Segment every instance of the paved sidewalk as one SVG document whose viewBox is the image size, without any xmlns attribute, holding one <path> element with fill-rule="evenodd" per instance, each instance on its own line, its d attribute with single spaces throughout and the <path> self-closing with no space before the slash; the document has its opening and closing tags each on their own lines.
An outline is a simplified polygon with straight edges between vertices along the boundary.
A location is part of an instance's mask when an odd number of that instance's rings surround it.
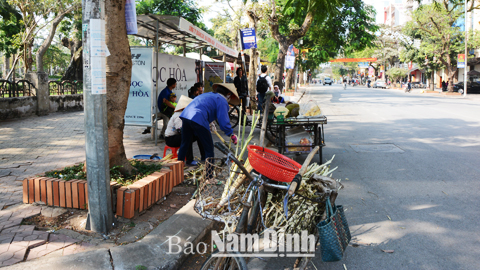
<svg viewBox="0 0 480 270">
<path fill-rule="evenodd" d="M 26 118 L 16 119 L 0 122 L 0 267 L 17 263 L 24 260 L 28 261 L 56 251 L 63 255 L 67 255 L 85 251 L 89 248 L 88 243 L 76 244 L 79 240 L 60 234 L 52 234 L 47 232 L 35 231 L 33 226 L 20 225 L 24 218 L 32 217 L 39 214 L 45 207 L 22 204 L 22 183 L 23 179 L 51 170 L 71 165 L 85 160 L 84 111 L 77 112 L 56 113 L 41 117 L 34 116 Z M 124 142 L 127 158 L 131 158 L 138 154 L 152 154 L 157 153 L 162 156 L 165 143 L 161 142 L 155 147 L 151 134 L 141 134 L 144 128 L 137 126 L 126 126 L 124 130 Z M 306 88 L 302 88 L 293 96 L 287 98 L 292 101 L 297 101 Z M 258 142 L 259 129 L 256 129 L 253 143 Z M 199 156 L 198 148 L 194 143 L 194 156 Z M 302 100 L 308 100 L 308 93 Z M 163 237 L 159 231 L 156 237 Z M 24 257 L 29 250 L 28 258 Z M 213 141 L 218 141 L 215 135 Z M 216 151 L 217 156 L 222 155 Z"/>
</svg>

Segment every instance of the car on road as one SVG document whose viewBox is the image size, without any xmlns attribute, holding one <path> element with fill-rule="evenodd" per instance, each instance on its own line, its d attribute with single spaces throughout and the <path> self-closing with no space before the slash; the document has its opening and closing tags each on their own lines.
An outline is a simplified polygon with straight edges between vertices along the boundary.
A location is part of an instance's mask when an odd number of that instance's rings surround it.
<svg viewBox="0 0 480 270">
<path fill-rule="evenodd" d="M 384 88 L 384 89 L 386 88 L 386 84 L 384 80 L 378 80 L 374 82 L 372 87 L 375 88 Z"/>
<path fill-rule="evenodd" d="M 468 82 L 467 85 L 467 94 L 472 93 L 480 93 L 480 83 L 478 82 Z M 462 94 L 464 93 L 464 86 L 463 82 L 458 82 L 460 83 L 454 84 L 453 89 L 454 92 L 458 92 Z"/>
<path fill-rule="evenodd" d="M 324 78 L 323 83 L 323 85 L 330 84 L 328 85 L 332 85 L 332 80 L 329 78 Z"/>
</svg>

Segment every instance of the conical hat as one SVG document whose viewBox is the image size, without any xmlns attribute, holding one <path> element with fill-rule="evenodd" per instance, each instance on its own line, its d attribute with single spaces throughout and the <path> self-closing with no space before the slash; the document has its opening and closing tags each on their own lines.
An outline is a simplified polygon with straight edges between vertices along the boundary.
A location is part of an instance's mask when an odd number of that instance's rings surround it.
<svg viewBox="0 0 480 270">
<path fill-rule="evenodd" d="M 181 96 L 175 108 L 175 110 L 176 112 L 184 109 L 193 99 L 189 98 L 188 96 L 182 95 Z"/>
<path fill-rule="evenodd" d="M 233 105 L 239 105 L 240 103 L 239 96 L 235 87 L 233 83 L 216 83 L 212 85 L 212 89 L 215 90 L 218 86 L 226 88 L 227 90 L 231 92 L 234 96 L 232 97 L 231 98 L 229 103 Z"/>
</svg>

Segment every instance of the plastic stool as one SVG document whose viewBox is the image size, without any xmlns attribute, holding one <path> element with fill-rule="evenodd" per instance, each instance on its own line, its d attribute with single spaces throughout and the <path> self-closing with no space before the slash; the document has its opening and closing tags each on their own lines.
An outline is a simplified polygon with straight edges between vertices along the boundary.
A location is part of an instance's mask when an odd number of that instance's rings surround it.
<svg viewBox="0 0 480 270">
<path fill-rule="evenodd" d="M 177 158 L 178 157 L 177 153 L 180 147 L 170 147 L 166 145 L 165 146 L 163 156 L 164 158 L 166 155 L 166 153 L 168 149 L 170 149 L 173 155 L 173 158 Z"/>
</svg>

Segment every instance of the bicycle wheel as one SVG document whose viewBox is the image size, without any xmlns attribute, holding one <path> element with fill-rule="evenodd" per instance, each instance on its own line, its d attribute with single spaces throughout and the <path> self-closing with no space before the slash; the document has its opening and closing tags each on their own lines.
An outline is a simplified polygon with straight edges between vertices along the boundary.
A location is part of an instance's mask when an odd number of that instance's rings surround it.
<svg viewBox="0 0 480 270">
<path fill-rule="evenodd" d="M 207 259 L 202 266 L 201 270 L 248 270 L 246 260 L 242 257 L 237 257 L 241 253 L 232 251 L 225 255 L 231 254 L 236 257 L 213 257 L 214 254 L 220 253 L 217 251 L 210 255 Z"/>
<path fill-rule="evenodd" d="M 239 118 L 239 114 L 240 112 L 238 107 L 236 106 L 229 105 L 230 108 L 229 109 L 228 115 L 229 115 L 230 122 L 232 129 L 236 127 L 238 124 L 240 119 Z M 218 121 L 216 121 L 217 123 L 218 126 Z"/>
</svg>

